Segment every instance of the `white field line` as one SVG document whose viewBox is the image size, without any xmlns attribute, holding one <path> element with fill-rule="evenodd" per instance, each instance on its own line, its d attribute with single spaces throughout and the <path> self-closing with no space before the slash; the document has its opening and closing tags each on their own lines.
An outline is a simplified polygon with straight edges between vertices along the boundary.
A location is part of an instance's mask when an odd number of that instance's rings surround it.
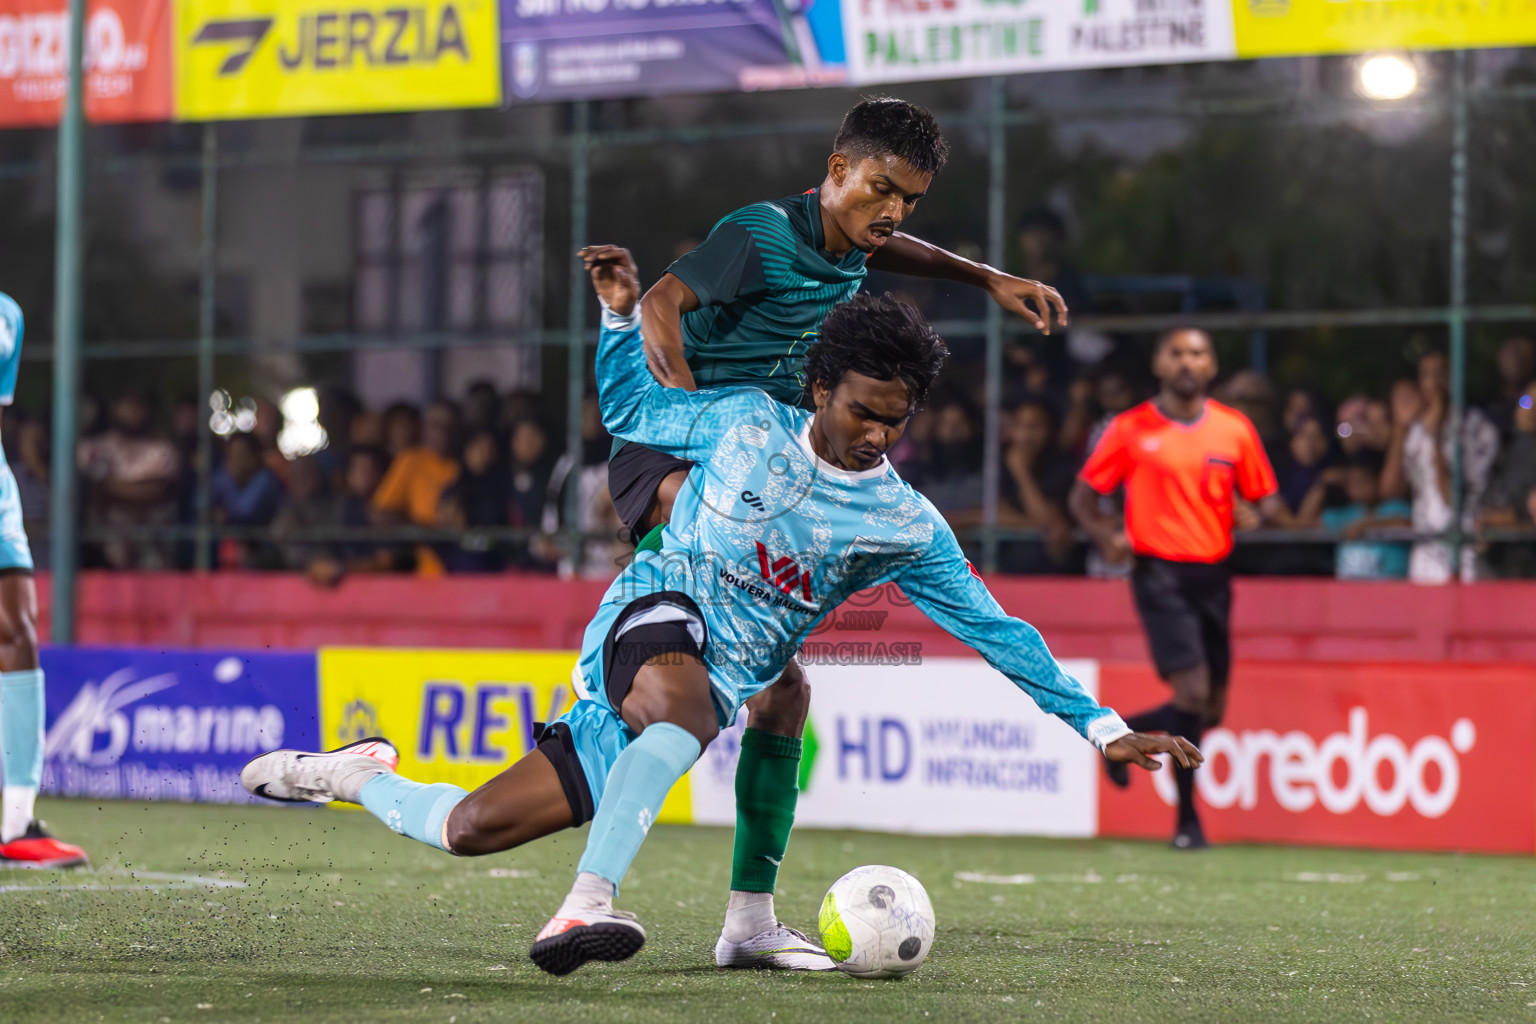
<svg viewBox="0 0 1536 1024">
<path fill-rule="evenodd" d="M 134 881 L 125 883 L 93 882 L 74 884 L 62 881 L 39 884 L 0 884 L 0 894 L 16 892 L 53 892 L 57 893 L 113 891 L 157 891 L 166 889 L 231 888 L 247 888 L 247 882 L 196 875 L 157 872 L 123 871 L 107 871 L 90 873 L 95 876 L 128 878 Z"/>
</svg>

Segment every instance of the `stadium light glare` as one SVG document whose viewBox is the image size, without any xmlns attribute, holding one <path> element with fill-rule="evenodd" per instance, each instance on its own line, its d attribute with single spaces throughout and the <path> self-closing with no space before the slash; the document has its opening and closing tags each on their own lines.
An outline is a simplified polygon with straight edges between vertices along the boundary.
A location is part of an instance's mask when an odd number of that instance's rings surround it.
<svg viewBox="0 0 1536 1024">
<path fill-rule="evenodd" d="M 277 446 L 284 457 L 291 460 L 315 453 L 325 448 L 328 443 L 328 436 L 318 422 L 319 410 L 318 395 L 313 387 L 300 387 L 287 392 L 278 404 L 285 422 L 277 438 Z"/>
<path fill-rule="evenodd" d="M 1358 65 L 1357 91 L 1364 97 L 1371 100 L 1392 101 L 1403 99 L 1413 94 L 1418 89 L 1419 77 L 1417 69 L 1411 60 L 1401 54 L 1378 54 L 1364 58 Z"/>
</svg>

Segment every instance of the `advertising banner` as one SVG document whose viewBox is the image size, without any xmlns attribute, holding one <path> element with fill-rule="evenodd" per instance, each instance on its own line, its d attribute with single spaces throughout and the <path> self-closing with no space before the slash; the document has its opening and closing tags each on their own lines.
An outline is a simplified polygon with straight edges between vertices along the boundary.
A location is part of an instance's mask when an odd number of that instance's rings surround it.
<svg viewBox="0 0 1536 1024">
<path fill-rule="evenodd" d="M 172 652 L 127 648 L 46 648 L 41 659 L 46 675 L 47 726 L 43 791 L 51 795 L 193 802 L 243 803 L 255 801 L 239 785 L 239 769 L 254 756 L 284 746 L 311 748 L 317 741 L 315 655 L 204 651 Z"/>
<path fill-rule="evenodd" d="M 1405 849 L 1534 852 L 1536 839 L 1536 667 L 1445 664 L 1291 663 L 1240 663 L 1235 670 L 1227 720 L 1201 740 L 1207 764 L 1196 776 L 1204 829 L 1214 842 L 1251 841 Z M 1175 799 L 1172 772 L 1143 773 L 1133 769 L 1130 789 L 1100 788 L 1100 834 L 1167 838 L 1172 833 Z M 1101 665 L 1102 699 L 1126 714 L 1167 700 L 1168 692 L 1145 667 Z"/>
<path fill-rule="evenodd" d="M 314 114 L 417 110 L 497 105 L 500 99 L 499 64 L 495 0 L 176 0 L 176 114 L 182 120 L 209 120 Z"/>
<path fill-rule="evenodd" d="M 89 0 L 85 37 L 85 110 L 87 118 L 97 123 L 168 120 L 172 117 L 171 0 Z M 61 115 L 65 90 L 69 17 L 65 0 L 9 0 L 0 11 L 0 128 L 55 125 Z"/>
<path fill-rule="evenodd" d="M 839 0 L 696 0 L 688 3 L 642 0 L 501 0 L 506 96 L 512 102 L 795 87 L 844 81 Z"/>
<path fill-rule="evenodd" d="M 419 782 L 447 782 L 472 790 L 516 762 L 535 745 L 535 724 L 554 720 L 576 701 L 570 678 L 577 654 L 572 651 L 395 650 L 358 648 L 325 648 L 319 652 L 319 692 L 321 743 L 326 750 L 368 736 L 386 736 L 400 749 L 400 774 Z M 686 778 L 667 803 L 658 821 L 687 822 Z"/>
<path fill-rule="evenodd" d="M 916 3 L 906 0 L 844 0 L 843 15 L 849 79 L 856 84 L 1009 74 L 1035 71 L 1228 59 L 1235 55 L 1230 5 L 1199 0 L 1046 0 L 1040 3 L 997 3 L 990 0 L 938 0 Z"/>
<path fill-rule="evenodd" d="M 1531 45 L 1536 42 L 1536 0 L 1489 0 L 1485 2 L 1449 4 L 1436 0 L 1232 0 L 1237 53 L 1241 57 L 1363 52 L 1396 49 L 1446 49 L 1475 47 Z"/>
<path fill-rule="evenodd" d="M 1084 837 L 1096 834 L 1099 753 L 1056 717 L 1044 714 L 1008 680 L 979 658 L 932 658 L 919 665 L 819 665 L 812 669 L 813 698 L 803 757 L 797 826 L 932 834 L 1017 834 Z M 708 747 L 690 774 L 692 818 L 695 823 L 734 825 L 734 777 L 744 722 L 740 721 Z M 1091 661 L 1065 661 L 1066 668 L 1092 692 L 1097 687 L 1097 665 Z"/>
</svg>

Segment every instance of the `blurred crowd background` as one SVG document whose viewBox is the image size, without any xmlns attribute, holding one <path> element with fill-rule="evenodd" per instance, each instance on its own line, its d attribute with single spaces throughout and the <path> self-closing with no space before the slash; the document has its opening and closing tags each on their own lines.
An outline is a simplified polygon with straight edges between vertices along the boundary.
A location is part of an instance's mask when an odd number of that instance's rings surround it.
<svg viewBox="0 0 1536 1024">
<path fill-rule="evenodd" d="M 831 89 L 224 123 L 91 126 L 88 135 L 84 390 L 78 412 L 83 567 L 100 569 L 298 571 L 324 584 L 354 573 L 613 573 L 631 548 L 606 497 L 607 438 L 590 391 L 595 308 L 571 254 L 588 241 L 629 245 L 648 285 L 731 209 L 819 184 L 836 124 L 855 94 Z M 1066 72 L 915 84 L 887 90 L 933 109 L 954 153 L 904 229 L 959 253 L 1056 286 L 1073 308 L 1073 328 L 1043 338 L 1012 318 L 998 328 L 983 294 L 958 286 L 872 273 L 867 287 L 911 300 L 945 335 L 955 355 L 892 460 L 950 519 L 971 551 L 990 535 L 996 572 L 1117 575 L 1076 533 L 1064 505 L 1072 479 L 1107 419 L 1153 394 L 1148 358 L 1158 328 L 1178 320 L 1210 327 L 1224 371 L 1214 393 L 1257 424 L 1298 525 L 1244 531 L 1235 558 L 1239 572 L 1451 581 L 1536 576 L 1536 197 L 1529 171 L 1536 162 L 1536 50 L 1466 53 L 1465 247 L 1454 253 L 1452 54 L 1417 54 L 1422 91 L 1388 106 L 1359 97 L 1353 58 L 1316 57 Z M 20 385 L 2 432 L 41 562 L 48 548 L 53 132 L 29 129 L 0 132 L 0 284 L 29 316 Z M 987 333 L 1002 338 L 995 531 L 984 531 Z M 1465 415 L 1455 415 L 1451 320 L 1465 325 Z M 198 354 L 212 366 L 213 394 L 199 393 Z"/>
</svg>

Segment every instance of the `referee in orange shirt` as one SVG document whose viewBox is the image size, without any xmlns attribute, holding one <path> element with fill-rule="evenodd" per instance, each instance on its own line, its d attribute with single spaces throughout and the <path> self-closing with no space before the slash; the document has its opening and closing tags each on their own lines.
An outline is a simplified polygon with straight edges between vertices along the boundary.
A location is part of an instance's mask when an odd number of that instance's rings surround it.
<svg viewBox="0 0 1536 1024">
<path fill-rule="evenodd" d="M 1068 502 L 1075 516 L 1111 563 L 1133 559 L 1132 589 L 1157 671 L 1173 690 L 1173 701 L 1125 719 L 1138 732 L 1167 732 L 1199 744 L 1203 731 L 1219 723 L 1225 710 L 1231 662 L 1230 626 L 1231 586 L 1227 558 L 1231 551 L 1236 494 L 1257 505 L 1266 521 L 1284 524 L 1291 520 L 1255 428 L 1244 415 L 1207 397 L 1207 388 L 1218 372 L 1211 337 L 1196 329 L 1173 329 L 1159 337 L 1152 367 L 1162 386 L 1154 398 L 1115 417 L 1081 470 Z M 1195 849 L 1207 846 L 1195 806 L 1193 769 L 1176 769 L 1179 804 L 1175 848 Z M 1124 531 L 1114 518 L 1100 515 L 1098 498 L 1124 485 L 1126 492 Z M 1129 784 L 1128 773 L 1111 771 L 1110 778 L 1120 787 Z"/>
</svg>

